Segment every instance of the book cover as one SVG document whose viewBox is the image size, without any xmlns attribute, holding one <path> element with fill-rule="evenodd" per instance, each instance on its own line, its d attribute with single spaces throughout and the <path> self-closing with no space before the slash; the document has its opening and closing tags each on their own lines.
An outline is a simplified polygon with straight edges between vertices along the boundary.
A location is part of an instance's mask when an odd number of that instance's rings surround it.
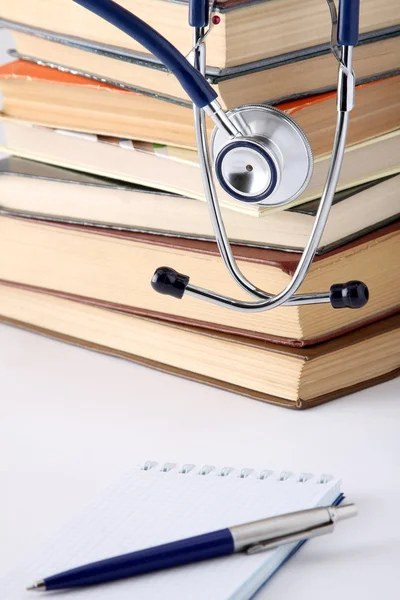
<svg viewBox="0 0 400 600">
<path fill-rule="evenodd" d="M 192 111 L 185 105 L 176 104 L 173 100 L 165 102 L 152 93 L 148 95 L 119 88 L 100 81 L 91 80 L 83 76 L 71 74 L 25 61 L 16 61 L 0 67 L 0 88 L 3 93 L 3 114 L 12 118 L 27 119 L 42 125 L 109 135 L 122 136 L 189 148 L 196 148 Z M 356 105 L 352 113 L 346 143 L 352 145 L 372 139 L 377 136 L 397 130 L 400 126 L 399 94 L 400 84 L 400 75 L 356 86 Z M 332 111 L 336 109 L 336 93 L 330 92 L 279 104 L 278 108 L 293 117 L 306 134 L 316 161 L 331 151 L 335 130 L 335 122 Z M 210 136 L 213 129 L 213 122 L 208 118 L 206 127 Z M 93 103 L 94 107 L 90 114 L 83 108 L 86 103 Z"/>
<path fill-rule="evenodd" d="M 160 71 L 169 72 L 167 68 L 155 57 L 144 52 L 136 51 L 113 46 L 90 40 L 43 29 L 39 27 L 30 26 L 23 23 L 0 18 L 0 26 L 18 32 L 41 38 L 53 42 L 108 58 L 112 58 L 116 60 L 138 65 Z M 275 68 L 284 65 L 314 58 L 318 56 L 331 54 L 330 41 L 326 43 L 296 50 L 296 51 L 273 56 L 248 63 L 222 68 L 207 66 L 206 75 L 210 83 L 215 85 L 222 82 L 248 74 Z M 385 40 L 389 40 L 400 36 L 400 24 L 360 34 L 359 41 L 357 48 L 367 45 L 370 52 L 374 52 L 374 44 Z M 10 53 L 18 58 L 28 60 L 29 57 L 18 57 L 17 53 L 13 54 L 12 48 Z M 117 82 L 108 81 L 112 85 L 116 85 Z M 45 64 L 39 60 L 37 64 Z M 357 81 L 362 84 L 367 81 Z M 60 65 L 62 71 L 65 66 Z M 35 57 L 30 57 L 33 61 Z"/>
<path fill-rule="evenodd" d="M 88 227 L 97 227 L 208 241 L 215 240 L 209 219 L 207 207 L 203 204 L 185 197 L 152 188 L 92 175 L 43 163 L 12 156 L 0 160 L 0 190 L 2 194 L 0 201 L 0 214 L 65 223 L 83 224 Z M 396 221 L 400 216 L 400 197 L 397 191 L 400 177 L 391 176 L 335 193 L 326 231 L 316 254 L 323 254 Z M 319 198 L 271 215 L 267 220 L 262 221 L 231 211 L 222 211 L 232 244 L 299 252 L 303 249 L 308 238 L 319 204 Z M 365 209 L 356 223 L 352 217 L 360 204 Z M 304 240 L 303 244 L 299 245 L 299 240 Z"/>
<path fill-rule="evenodd" d="M 305 399 L 298 397 L 295 401 L 221 380 L 144 357 L 139 354 L 134 354 L 115 346 L 105 345 L 90 339 L 90 334 L 70 335 L 62 326 L 51 329 L 46 326 L 46 315 L 41 314 L 42 325 L 31 323 L 27 320 L 11 318 L 5 314 L 6 308 L 0 316 L 0 322 L 21 328 L 87 349 L 132 361 L 144 366 L 225 390 L 253 399 L 288 408 L 299 409 L 306 409 L 386 381 L 399 375 L 400 369 L 398 364 L 394 367 L 381 365 L 383 372 L 376 376 L 372 376 L 366 372 L 366 377 L 354 384 L 334 390 L 328 393 Z M 362 345 L 372 340 L 378 347 L 380 338 L 392 334 L 393 338 L 398 334 L 400 323 L 400 316 L 396 315 L 383 320 L 314 347 L 306 349 L 295 349 L 265 342 L 259 344 L 259 350 L 276 353 L 310 363 L 319 357 L 329 356 L 344 349 L 354 348 L 354 352 L 362 351 Z M 242 339 L 222 334 L 214 334 L 231 343 L 246 343 Z M 65 308 L 78 309 L 78 303 L 65 301 Z M 196 330 L 185 328 L 196 335 L 209 335 L 208 331 Z M 97 338 L 101 338 L 101 331 L 97 332 Z M 367 358 L 364 351 L 363 357 Z"/>
<path fill-rule="evenodd" d="M 0 262 L 0 278 L 4 281 L 22 285 L 28 288 L 57 294 L 62 297 L 129 314 L 150 317 L 175 323 L 193 325 L 215 331 L 228 332 L 252 339 L 267 340 L 298 347 L 313 345 L 394 313 L 399 309 L 399 290 L 392 276 L 394 266 L 389 260 L 399 246 L 399 223 L 395 223 L 325 255 L 316 257 L 302 290 L 306 292 L 328 289 L 332 283 L 358 278 L 366 282 L 370 289 L 370 301 L 363 309 L 356 311 L 334 310 L 328 305 L 293 307 L 284 307 L 252 315 L 211 306 L 207 303 L 188 298 L 179 301 L 156 294 L 149 285 L 154 269 L 165 263 L 191 276 L 196 284 L 235 297 L 243 297 L 222 265 L 215 243 L 114 230 L 90 229 L 80 226 L 43 222 L 14 217 L 1 217 L 1 255 L 9 257 Z M 234 254 L 244 272 L 261 285 L 267 280 L 270 293 L 276 293 L 287 285 L 298 264 L 299 254 L 241 246 L 233 246 Z M 29 248 L 29 256 L 25 249 L 26 244 Z M 204 270 L 204 259 L 208 267 Z M 127 268 L 131 275 L 127 279 Z"/>
</svg>

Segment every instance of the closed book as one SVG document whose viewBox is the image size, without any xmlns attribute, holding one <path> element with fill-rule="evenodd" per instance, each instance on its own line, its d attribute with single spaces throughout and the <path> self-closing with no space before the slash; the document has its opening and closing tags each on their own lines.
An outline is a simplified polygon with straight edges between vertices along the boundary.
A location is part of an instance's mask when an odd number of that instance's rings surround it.
<svg viewBox="0 0 400 600">
<path fill-rule="evenodd" d="M 370 289 L 370 299 L 366 306 L 357 310 L 334 309 L 328 304 L 287 307 L 256 313 L 231 311 L 191 297 L 180 300 L 158 294 L 151 288 L 150 281 L 156 268 L 166 265 L 190 276 L 192 284 L 233 297 L 248 300 L 248 296 L 233 282 L 220 257 L 215 243 L 100 228 L 90 228 L 0 215 L 0 280 L 55 292 L 132 314 L 137 314 L 229 332 L 259 339 L 277 341 L 291 345 L 308 345 L 343 333 L 397 311 L 400 304 L 400 289 L 394 273 L 398 270 L 400 257 L 400 229 L 399 221 L 324 255 L 316 257 L 300 290 L 304 293 L 328 291 L 332 284 L 357 279 L 364 281 Z M 275 295 L 288 285 L 299 261 L 299 254 L 242 246 L 232 246 L 240 269 L 257 286 Z"/>
<path fill-rule="evenodd" d="M 132 91 L 142 91 L 179 102 L 185 101 L 189 104 L 190 100 L 185 91 L 164 65 L 140 53 L 97 44 L 69 36 L 65 36 L 11 22 L 3 21 L 3 25 L 10 28 L 17 49 L 10 49 L 11 56 L 41 65 L 49 66 L 63 71 L 81 75 Z M 248 103 L 275 103 L 310 95 L 335 90 L 337 83 L 337 64 L 328 43 L 314 47 L 228 68 L 207 68 L 207 78 L 218 94 L 221 105 L 227 110 Z M 400 25 L 362 35 L 354 55 L 353 62 L 357 85 L 399 73 L 398 56 L 400 52 Z"/>
<path fill-rule="evenodd" d="M 199 240 L 213 240 L 214 236 L 206 204 L 189 198 L 123 182 L 95 176 L 38 162 L 10 156 L 0 161 L 0 213 L 42 219 L 59 222 L 83 224 L 89 227 L 106 227 L 110 229 L 134 231 Z M 361 185 L 335 194 L 327 225 L 317 252 L 322 254 L 397 220 L 400 216 L 400 174 Z M 290 209 L 273 212 L 264 220 L 223 208 L 224 221 L 232 242 L 236 244 L 297 251 L 304 249 L 312 229 L 320 200 L 315 200 Z"/>
<path fill-rule="evenodd" d="M 149 95 L 125 90 L 105 83 L 92 81 L 84 77 L 23 61 L 16 61 L 0 67 L 0 90 L 3 95 L 2 111 L 5 116 L 26 120 L 43 125 L 163 143 L 192 148 L 196 147 L 193 112 L 190 108 Z M 356 102 L 350 122 L 347 138 L 347 144 L 357 144 L 400 128 L 400 75 L 358 86 L 356 90 Z M 294 118 L 306 134 L 316 159 L 330 152 L 334 139 L 335 129 L 336 93 L 327 93 L 280 104 L 279 108 Z M 208 118 L 208 131 L 210 135 L 213 128 L 213 121 Z"/>
<path fill-rule="evenodd" d="M 268 0 L 216 1 L 213 8 L 220 18 L 220 23 L 213 28 L 207 40 L 208 54 L 208 64 L 217 67 L 229 67 L 325 43 L 330 39 L 331 21 L 326 3 L 318 0 Z M 96 16 L 69 0 L 0 0 L 0 17 L 12 21 L 105 44 L 142 52 L 143 48 L 139 43 Z M 188 24 L 188 3 L 171 0 L 120 0 L 120 4 L 154 27 L 180 50 L 185 56 L 192 48 L 192 31 Z M 384 3 L 373 0 L 362 0 L 360 14 L 360 32 L 364 33 L 396 25 L 400 22 L 396 0 L 388 0 Z"/>
<path fill-rule="evenodd" d="M 231 335 L 185 326 L 173 325 L 138 317 L 8 285 L 0 285 L 0 321 L 24 328 L 74 344 L 134 361 L 141 364 L 259 400 L 293 408 L 307 408 L 384 381 L 398 374 L 400 365 L 400 316 L 393 316 L 338 338 L 307 349 L 297 349 Z"/>
<path fill-rule="evenodd" d="M 205 200 L 200 171 L 196 152 L 171 146 L 162 146 L 135 141 L 47 128 L 33 125 L 27 122 L 0 117 L 0 148 L 9 154 L 108 178 L 141 185 L 191 198 Z M 338 186 L 339 191 L 400 172 L 400 128 L 394 132 L 373 139 L 366 142 L 347 147 Z M 323 189 L 330 161 L 330 154 L 315 159 L 312 178 L 305 192 L 296 200 L 285 207 L 295 206 L 319 197 Z M 235 201 L 217 185 L 221 206 L 257 217 L 269 216 L 274 212 L 281 211 L 283 207 L 270 208 Z"/>
</svg>

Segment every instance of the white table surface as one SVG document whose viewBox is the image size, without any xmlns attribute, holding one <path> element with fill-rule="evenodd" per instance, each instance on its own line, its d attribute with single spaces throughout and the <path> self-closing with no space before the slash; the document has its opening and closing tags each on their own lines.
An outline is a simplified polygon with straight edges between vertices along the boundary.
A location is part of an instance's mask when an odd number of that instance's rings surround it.
<svg viewBox="0 0 400 600">
<path fill-rule="evenodd" d="M 297 598 L 306 600 L 375 599 L 380 595 L 387 600 L 399 598 L 400 522 L 399 514 L 400 498 L 400 381 L 393 381 L 304 412 L 275 407 L 164 374 L 121 360 L 74 347 L 0 324 L 0 569 L 5 572 L 17 565 L 24 556 L 38 553 L 42 544 L 102 489 L 136 464 L 146 460 L 172 461 L 335 474 L 343 477 L 343 487 L 348 499 L 358 504 L 360 513 L 357 519 L 339 525 L 333 535 L 311 541 L 258 593 L 257 599 Z"/>
</svg>

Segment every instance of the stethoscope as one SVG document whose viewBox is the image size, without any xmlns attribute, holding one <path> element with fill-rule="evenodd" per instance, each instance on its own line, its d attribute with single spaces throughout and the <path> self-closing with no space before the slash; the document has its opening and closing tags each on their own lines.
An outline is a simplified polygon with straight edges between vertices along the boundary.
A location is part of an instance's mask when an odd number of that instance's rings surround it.
<svg viewBox="0 0 400 600">
<path fill-rule="evenodd" d="M 291 281 L 279 294 L 273 295 L 254 286 L 241 272 L 235 260 L 224 226 L 215 188 L 210 158 L 210 150 L 215 175 L 223 189 L 237 201 L 268 206 L 280 206 L 292 201 L 304 191 L 310 180 L 313 168 L 312 152 L 306 136 L 297 123 L 282 111 L 267 105 L 246 105 L 224 112 L 217 99 L 217 94 L 205 78 L 206 50 L 204 41 L 209 23 L 209 0 L 189 0 L 189 24 L 194 30 L 193 65 L 168 41 L 142 20 L 111 0 L 73 0 L 78 4 L 88 9 L 132 37 L 160 60 L 175 75 L 193 103 L 197 147 L 205 194 L 218 247 L 229 273 L 239 286 L 257 300 L 252 302 L 237 300 L 191 284 L 188 277 L 168 267 L 159 267 L 151 281 L 154 291 L 181 299 L 185 295 L 209 301 L 216 305 L 242 311 L 264 311 L 283 305 L 297 306 L 309 304 L 330 303 L 333 308 L 361 308 L 367 303 L 369 295 L 368 288 L 363 282 L 355 281 L 332 285 L 329 291 L 310 294 L 296 294 L 306 275 L 313 260 L 326 224 L 338 181 L 344 154 L 349 116 L 354 104 L 355 79 L 352 67 L 353 47 L 358 43 L 359 13 L 359 0 L 339 0 L 338 15 L 334 0 L 327 0 L 332 22 L 331 49 L 339 64 L 337 95 L 337 124 L 329 171 L 311 234 Z M 215 123 L 209 150 L 205 124 L 205 114 L 209 115 Z"/>
</svg>

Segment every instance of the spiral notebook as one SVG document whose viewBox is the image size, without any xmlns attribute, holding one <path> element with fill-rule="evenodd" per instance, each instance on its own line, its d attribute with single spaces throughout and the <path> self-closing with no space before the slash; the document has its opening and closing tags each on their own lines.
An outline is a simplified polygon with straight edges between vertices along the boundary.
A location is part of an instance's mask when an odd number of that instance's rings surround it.
<svg viewBox="0 0 400 600">
<path fill-rule="evenodd" d="M 18 568 L 0 583 L 0 596 L 2 600 L 26 600 L 30 595 L 24 588 L 34 581 L 72 567 L 151 546 L 287 512 L 337 503 L 342 498 L 339 480 L 325 475 L 319 476 L 303 473 L 297 476 L 289 472 L 257 471 L 250 469 L 217 468 L 210 466 L 181 465 L 148 462 L 129 472 L 97 502 L 90 506 L 58 534 L 42 552 L 38 552 L 32 561 Z M 248 600 L 298 548 L 302 544 L 291 544 L 255 555 L 238 554 L 98 586 L 57 593 L 57 599 L 82 600 L 133 600 L 153 600 L 157 598 L 180 600 Z"/>
</svg>

